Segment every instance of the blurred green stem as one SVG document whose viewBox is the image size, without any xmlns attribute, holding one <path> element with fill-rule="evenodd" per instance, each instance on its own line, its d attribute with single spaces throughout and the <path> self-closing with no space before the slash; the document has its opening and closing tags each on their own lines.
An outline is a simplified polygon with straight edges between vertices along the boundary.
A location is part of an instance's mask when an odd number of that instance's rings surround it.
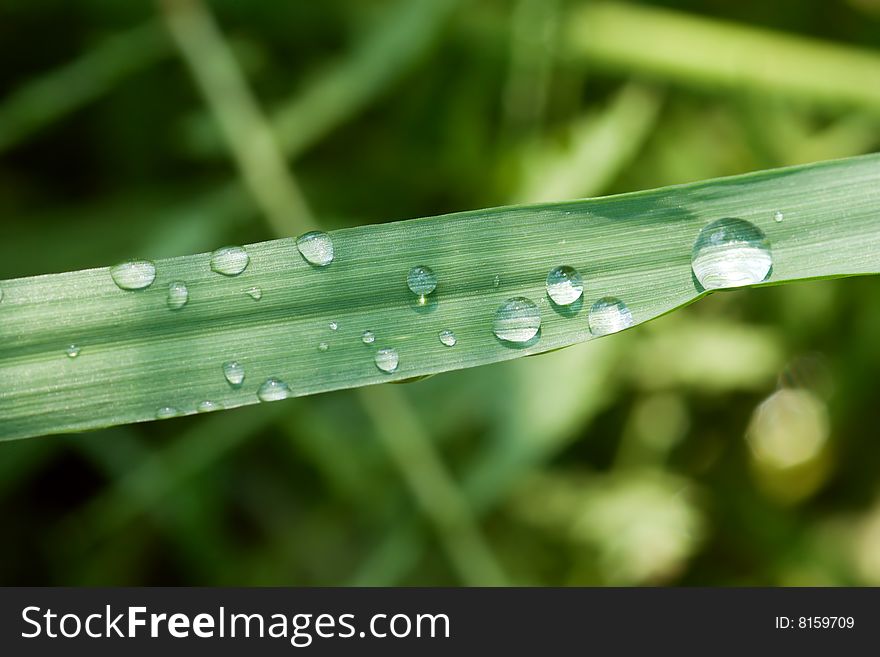
<svg viewBox="0 0 880 657">
<path fill-rule="evenodd" d="M 290 236 L 314 228 L 314 221 L 300 188 L 287 170 L 287 166 L 274 134 L 248 86 L 232 52 L 210 14 L 198 0 L 161 0 L 160 4 L 170 32 L 214 116 L 222 129 L 245 183 L 275 232 L 280 236 Z"/>
<path fill-rule="evenodd" d="M 467 585 L 505 585 L 507 581 L 502 569 L 481 536 L 467 500 L 446 469 L 430 437 L 424 430 L 417 415 L 400 392 L 386 385 L 358 389 L 357 393 L 374 426 L 377 435 L 394 461 L 419 506 L 436 529 L 456 569 Z"/>
<path fill-rule="evenodd" d="M 0 152 L 13 147 L 39 130 L 101 96 L 123 78 L 151 66 L 170 52 L 169 43 L 163 30 L 153 21 L 108 38 L 96 47 L 72 62 L 30 81 L 6 97 L 0 105 Z"/>
<path fill-rule="evenodd" d="M 859 107 L 880 114 L 880 53 L 743 25 L 651 7 L 611 2 L 587 2 L 573 10 L 566 24 L 565 49 L 571 55 L 614 70 L 638 73 L 700 87 L 758 91 L 769 96 L 788 97 L 831 107 Z"/>
</svg>

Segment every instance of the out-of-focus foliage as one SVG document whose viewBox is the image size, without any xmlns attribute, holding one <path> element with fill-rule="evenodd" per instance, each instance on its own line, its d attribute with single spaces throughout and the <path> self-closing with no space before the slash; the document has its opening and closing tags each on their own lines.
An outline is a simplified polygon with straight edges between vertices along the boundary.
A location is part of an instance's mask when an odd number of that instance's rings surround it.
<svg viewBox="0 0 880 657">
<path fill-rule="evenodd" d="M 6 539 L 0 546 L 0 582 L 62 584 L 461 584 L 510 582 L 530 584 L 880 584 L 880 452 L 876 376 L 880 369 L 878 282 L 866 277 L 724 293 L 616 337 L 546 355 L 367 392 L 347 392 L 154 424 L 0 445 L 0 502 Z M 704 65 L 700 76 L 644 64 L 657 55 L 626 8 L 604 13 L 604 42 L 631 48 L 624 58 L 571 44 L 570 18 L 582 3 L 538 0 L 281 3 L 215 1 L 210 6 L 255 98 L 269 118 L 317 223 L 333 228 L 537 199 L 619 192 L 870 151 L 880 146 L 880 113 L 870 103 L 761 87 L 740 70 L 736 82 L 711 79 L 712 46 L 700 21 L 676 20 L 677 46 Z M 0 279 L 101 265 L 131 256 L 162 257 L 273 237 L 272 228 L 245 186 L 221 131 L 151 3 L 16 1 L 0 6 L 0 213 Z M 723 35 L 759 28 L 771 63 L 775 38 L 782 53 L 793 35 L 856 48 L 872 59 L 880 13 L 872 2 L 727 3 L 671 1 L 656 4 L 708 18 Z M 854 76 L 844 57 L 840 79 Z"/>
</svg>

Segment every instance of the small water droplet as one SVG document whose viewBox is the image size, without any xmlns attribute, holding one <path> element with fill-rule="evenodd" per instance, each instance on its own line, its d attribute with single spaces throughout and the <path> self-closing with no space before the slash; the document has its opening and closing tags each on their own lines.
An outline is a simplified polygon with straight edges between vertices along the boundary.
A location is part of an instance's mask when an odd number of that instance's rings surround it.
<svg viewBox="0 0 880 657">
<path fill-rule="evenodd" d="M 201 413 L 205 413 L 214 411 L 222 409 L 222 405 L 218 403 L 208 400 L 200 402 L 197 406 L 197 412 Z"/>
<path fill-rule="evenodd" d="M 523 297 L 515 297 L 508 300 L 500 306 L 496 312 L 493 324 L 493 333 L 501 340 L 514 343 L 525 343 L 536 336 L 541 326 L 541 317 L 538 308 L 530 299 Z"/>
<path fill-rule="evenodd" d="M 500 275 L 495 275 L 493 279 L 493 287 L 497 289 L 500 285 Z"/>
<path fill-rule="evenodd" d="M 298 249 L 304 259 L 309 263 L 316 266 L 325 266 L 330 264 L 334 258 L 334 246 L 331 238 L 327 233 L 319 231 L 312 231 L 304 234 L 297 238 L 296 243 Z"/>
<path fill-rule="evenodd" d="M 451 347 L 457 343 L 457 339 L 453 331 L 448 329 L 446 329 L 439 332 L 439 339 L 442 344 L 446 346 Z"/>
<path fill-rule="evenodd" d="M 246 294 L 256 301 L 259 301 L 262 297 L 263 293 L 261 287 L 253 286 L 246 290 Z"/>
<path fill-rule="evenodd" d="M 270 402 L 282 400 L 287 398 L 291 395 L 291 391 L 288 385 L 279 379 L 274 377 L 270 377 L 260 385 L 257 394 L 258 398 L 264 402 Z"/>
<path fill-rule="evenodd" d="M 773 216 L 775 222 L 777 223 L 781 223 L 784 219 L 784 213 L 781 211 L 776 211 Z"/>
<path fill-rule="evenodd" d="M 116 265 L 110 269 L 111 278 L 118 287 L 124 290 L 138 290 L 146 288 L 154 282 L 156 274 L 156 270 L 155 266 L 152 262 L 145 260 L 134 260 Z"/>
<path fill-rule="evenodd" d="M 375 334 L 369 330 L 365 330 L 362 334 L 362 342 L 365 344 L 372 344 L 375 340 Z"/>
<path fill-rule="evenodd" d="M 631 312 L 624 302 L 614 297 L 603 297 L 594 303 L 590 309 L 588 317 L 588 322 L 591 333 L 596 336 L 601 336 L 617 332 L 635 325 Z"/>
<path fill-rule="evenodd" d="M 244 248 L 237 246 L 226 246 L 216 250 L 212 253 L 210 265 L 212 270 L 217 273 L 227 276 L 236 276 L 240 274 L 245 270 L 249 263 L 249 256 Z"/>
<path fill-rule="evenodd" d="M 397 369 L 399 362 L 399 358 L 397 350 L 392 348 L 382 348 L 377 351 L 374 360 L 377 367 L 382 371 L 388 373 L 392 373 Z"/>
<path fill-rule="evenodd" d="M 188 302 L 188 289 L 186 283 L 182 281 L 174 281 L 169 284 L 168 288 L 168 292 L 166 300 L 167 305 L 170 309 L 174 310 L 182 308 Z"/>
<path fill-rule="evenodd" d="M 75 358 L 79 355 L 81 350 L 80 347 L 75 344 L 70 344 L 66 349 L 66 353 L 69 358 Z"/>
<path fill-rule="evenodd" d="M 180 414 L 179 410 L 173 407 L 169 406 L 165 406 L 160 408 L 156 410 L 156 419 L 166 419 L 178 416 Z"/>
<path fill-rule="evenodd" d="M 329 345 L 325 342 L 321 342 L 318 346 L 318 350 L 321 352 L 325 352 L 329 349 Z"/>
<path fill-rule="evenodd" d="M 423 265 L 419 265 L 411 268 L 408 273 L 407 278 L 407 285 L 412 292 L 419 297 L 420 301 L 435 290 L 437 285 L 437 277 L 431 268 Z"/>
<path fill-rule="evenodd" d="M 553 268 L 548 274 L 546 281 L 546 287 L 547 293 L 550 298 L 555 304 L 565 306 L 572 304 L 580 298 L 583 292 L 583 285 L 582 278 L 578 271 L 572 267 L 564 265 Z"/>
<path fill-rule="evenodd" d="M 338 327 L 338 323 L 336 321 L 332 321 L 329 323 L 329 327 L 331 331 L 337 331 Z"/>
<path fill-rule="evenodd" d="M 756 226 L 744 220 L 735 218 L 723 218 L 705 226 L 700 232 L 692 250 L 692 271 L 704 289 L 732 288 L 759 283 L 765 280 L 769 274 L 772 264 L 772 258 L 769 241 L 763 232 Z"/>
<path fill-rule="evenodd" d="M 239 361 L 227 361 L 222 366 L 222 370 L 225 378 L 230 385 L 234 387 L 238 387 L 242 385 L 245 377 L 245 368 Z"/>
</svg>

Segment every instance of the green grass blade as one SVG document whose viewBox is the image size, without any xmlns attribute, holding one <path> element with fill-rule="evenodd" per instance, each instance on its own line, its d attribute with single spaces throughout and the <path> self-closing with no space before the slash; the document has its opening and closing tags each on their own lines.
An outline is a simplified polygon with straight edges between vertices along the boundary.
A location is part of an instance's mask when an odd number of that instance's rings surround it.
<svg viewBox="0 0 880 657">
<path fill-rule="evenodd" d="M 597 65 L 630 73 L 637 72 L 690 85 L 728 90 L 755 91 L 774 97 L 787 97 L 830 107 L 858 107 L 875 113 L 880 112 L 880 53 L 868 50 L 662 9 L 619 3 L 587 3 L 575 9 L 566 24 L 565 47 L 573 56 L 585 58 Z"/>
<path fill-rule="evenodd" d="M 292 238 L 247 245 L 251 265 L 237 278 L 212 273 L 209 253 L 156 261 L 157 280 L 142 292 L 117 289 L 106 268 L 4 281 L 0 307 L 0 435 L 7 439 L 155 419 L 158 408 L 168 406 L 193 414 L 199 402 L 209 400 L 229 408 L 257 402 L 256 388 L 268 377 L 281 377 L 296 396 L 398 380 L 495 362 L 554 349 L 590 339 L 586 311 L 596 299 L 610 294 L 627 302 L 636 324 L 655 318 L 701 296 L 690 269 L 691 248 L 701 227 L 718 218 L 732 216 L 752 221 L 766 233 L 773 247 L 773 267 L 767 285 L 803 279 L 878 273 L 880 266 L 880 154 L 604 198 L 476 211 L 332 232 L 337 258 L 326 268 L 313 268 L 302 259 Z M 497 340 L 490 329 L 497 306 L 512 296 L 527 296 L 540 305 L 543 324 L 539 341 L 516 350 Z M 568 313 L 557 312 L 546 298 L 544 282 L 548 270 L 561 263 L 577 267 L 585 277 L 584 305 Z M 420 308 L 406 285 L 406 272 L 415 264 L 431 265 L 440 280 L 431 302 Z M 385 346 L 398 349 L 401 365 L 392 375 L 381 372 L 372 361 L 376 350 Z M 186 281 L 190 295 L 188 304 L 175 312 L 165 306 L 169 282 Z M 225 381 L 220 366 L 231 359 L 241 362 L 247 371 L 243 387 L 234 390 Z M 454 329 L 459 343 L 451 348 L 440 344 L 438 332 Z M 376 342 L 367 346 L 360 339 L 365 328 L 375 332 Z M 262 300 L 255 301 L 245 292 L 254 285 L 262 288 Z M 77 343 L 82 353 L 70 359 L 64 349 Z M 784 222 L 773 221 L 775 211 L 784 211 Z"/>
</svg>

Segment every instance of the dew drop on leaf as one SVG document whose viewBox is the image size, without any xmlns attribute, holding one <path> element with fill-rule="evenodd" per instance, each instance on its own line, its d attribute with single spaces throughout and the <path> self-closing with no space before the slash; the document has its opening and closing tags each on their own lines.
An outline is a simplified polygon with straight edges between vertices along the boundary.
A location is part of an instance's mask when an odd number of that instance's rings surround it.
<svg viewBox="0 0 880 657">
<path fill-rule="evenodd" d="M 695 276 L 704 289 L 712 289 L 733 288 L 762 282 L 768 277 L 772 264 L 772 256 L 769 242 L 765 234 L 755 225 L 742 219 L 732 218 L 723 218 L 707 225 L 700 232 L 692 250 L 692 269 Z"/>
<path fill-rule="evenodd" d="M 245 368 L 239 361 L 227 361 L 222 366 L 222 370 L 225 378 L 230 385 L 234 387 L 242 386 L 245 376 Z"/>
<path fill-rule="evenodd" d="M 236 276 L 240 274 L 245 270 L 249 263 L 249 256 L 245 249 L 239 246 L 226 246 L 216 250 L 212 253 L 210 267 L 215 272 L 227 276 Z"/>
<path fill-rule="evenodd" d="M 327 233 L 319 231 L 312 231 L 304 234 L 297 238 L 296 243 L 298 249 L 303 258 L 309 263 L 316 266 L 325 266 L 330 264 L 334 258 L 334 246 L 331 238 Z"/>
<path fill-rule="evenodd" d="M 442 344 L 448 347 L 452 347 L 457 343 L 457 339 L 453 331 L 448 329 L 446 329 L 439 332 L 439 339 Z"/>
<path fill-rule="evenodd" d="M 411 268 L 408 273 L 407 278 L 407 284 L 411 292 L 420 297 L 424 297 L 430 294 L 436 289 L 437 283 L 437 277 L 431 268 L 423 265 L 419 265 Z"/>
<path fill-rule="evenodd" d="M 267 402 L 279 401 L 287 398 L 291 395 L 291 391 L 288 385 L 283 381 L 274 377 L 270 377 L 261 384 L 257 392 L 257 395 L 260 401 Z"/>
<path fill-rule="evenodd" d="M 160 408 L 156 411 L 156 419 L 166 419 L 178 416 L 180 414 L 179 410 L 173 407 L 169 406 L 165 406 Z"/>
<path fill-rule="evenodd" d="M 174 281 L 169 284 L 168 288 L 168 292 L 166 300 L 167 305 L 170 309 L 175 310 L 182 308 L 188 301 L 188 289 L 186 283 L 182 281 Z"/>
<path fill-rule="evenodd" d="M 362 342 L 365 344 L 372 344 L 375 340 L 375 334 L 369 330 L 365 330 L 362 334 Z"/>
<path fill-rule="evenodd" d="M 497 309 L 493 324 L 493 332 L 500 340 L 518 344 L 527 342 L 536 336 L 541 326 L 541 317 L 538 308 L 530 299 L 523 297 L 514 297 L 506 301 Z"/>
<path fill-rule="evenodd" d="M 138 290 L 146 288 L 154 282 L 156 274 L 156 269 L 154 263 L 146 260 L 133 260 L 113 266 L 110 270 L 111 277 L 114 282 L 120 289 L 127 290 Z"/>
<path fill-rule="evenodd" d="M 566 306 L 572 304 L 580 298 L 584 289 L 581 274 L 574 268 L 566 265 L 562 265 L 554 268 L 547 274 L 546 285 L 547 294 L 554 303 L 561 306 Z"/>
<path fill-rule="evenodd" d="M 588 317 L 588 322 L 591 333 L 595 336 L 601 336 L 617 332 L 635 325 L 631 312 L 624 302 L 614 297 L 603 297 L 594 303 L 590 309 Z"/>
<path fill-rule="evenodd" d="M 393 348 L 382 348 L 377 351 L 374 360 L 377 367 L 382 371 L 388 373 L 392 373 L 397 369 L 399 362 L 399 358 L 397 350 Z"/>
</svg>

